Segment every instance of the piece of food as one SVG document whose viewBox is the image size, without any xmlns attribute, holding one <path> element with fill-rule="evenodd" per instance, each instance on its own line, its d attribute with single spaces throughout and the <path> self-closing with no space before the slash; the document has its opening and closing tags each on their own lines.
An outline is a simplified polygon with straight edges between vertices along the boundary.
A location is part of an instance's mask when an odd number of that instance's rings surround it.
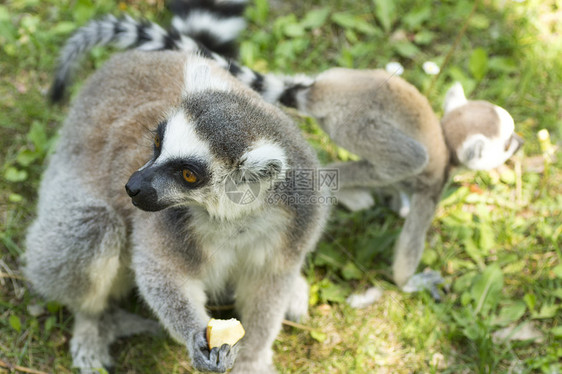
<svg viewBox="0 0 562 374">
<path fill-rule="evenodd" d="M 208 343 L 209 349 L 216 347 L 220 347 L 224 344 L 234 345 L 245 335 L 245 331 L 240 321 L 234 318 L 226 320 L 211 319 L 207 325 L 206 336 Z"/>
</svg>

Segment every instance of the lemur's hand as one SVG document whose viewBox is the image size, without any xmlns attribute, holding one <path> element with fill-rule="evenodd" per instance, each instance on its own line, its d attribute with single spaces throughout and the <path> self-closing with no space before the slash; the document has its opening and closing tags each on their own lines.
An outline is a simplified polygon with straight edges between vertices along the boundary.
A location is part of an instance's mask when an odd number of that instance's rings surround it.
<svg viewBox="0 0 562 374">
<path fill-rule="evenodd" d="M 194 334 L 192 343 L 194 348 L 189 350 L 192 352 L 192 365 L 198 370 L 205 372 L 213 372 L 224 373 L 233 366 L 239 349 L 239 343 L 232 346 L 224 343 L 220 348 L 218 347 L 209 350 L 205 329 L 200 332 Z"/>
</svg>

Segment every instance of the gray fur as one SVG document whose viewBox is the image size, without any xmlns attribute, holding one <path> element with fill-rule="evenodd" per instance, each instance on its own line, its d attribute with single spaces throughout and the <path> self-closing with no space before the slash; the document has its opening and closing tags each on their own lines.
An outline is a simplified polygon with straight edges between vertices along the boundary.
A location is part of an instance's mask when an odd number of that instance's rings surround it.
<svg viewBox="0 0 562 374">
<path fill-rule="evenodd" d="M 39 191 L 38 214 L 27 235 L 24 271 L 35 289 L 46 298 L 64 303 L 75 315 L 75 329 L 70 345 L 74 363 L 84 374 L 113 364 L 107 347 L 119 336 L 140 332 L 155 332 L 154 325 L 136 320 L 125 322 L 113 305 L 135 285 L 160 322 L 175 339 L 185 344 L 193 365 L 197 370 L 223 372 L 233 366 L 233 373 L 273 373 L 271 346 L 280 328 L 283 315 L 290 312 L 296 320 L 306 313 L 307 290 L 299 273 L 305 254 L 313 249 L 320 235 L 328 213 L 328 207 L 316 201 L 327 195 L 325 190 L 308 191 L 309 204 L 298 204 L 289 199 L 269 203 L 267 197 L 274 193 L 297 194 L 291 182 L 293 170 L 318 168 L 316 157 L 294 123 L 278 109 L 268 104 L 209 60 L 176 52 L 133 52 L 115 56 L 94 74 L 75 101 L 62 129 L 56 151 L 49 160 Z M 203 333 L 209 317 L 205 309 L 206 302 L 235 296 L 236 310 L 246 331 L 246 337 L 235 346 L 208 351 Z M 266 172 L 256 172 L 257 179 L 237 181 L 242 187 L 257 183 L 261 189 L 256 200 L 248 204 L 233 203 L 225 193 L 225 180 L 245 168 L 251 172 L 265 167 Z M 181 181 L 181 165 L 203 165 L 207 171 L 199 184 L 192 188 Z M 133 172 L 155 192 L 140 199 L 127 196 L 124 186 L 129 185 L 128 194 L 133 195 Z M 165 128 L 159 151 L 153 144 L 153 132 L 160 122 Z M 151 212 L 134 208 L 131 201 L 150 208 Z M 291 303 L 297 289 L 300 303 Z"/>
<path fill-rule="evenodd" d="M 455 85 L 447 95 L 446 112 L 441 126 L 428 101 L 411 85 L 400 78 L 380 70 L 364 71 L 337 68 L 328 70 L 316 77 L 313 85 L 298 95 L 297 107 L 313 116 L 336 143 L 361 157 L 359 161 L 329 165 L 339 169 L 340 190 L 338 194 L 341 203 L 355 210 L 371 206 L 373 201 L 366 198 L 366 189 L 392 185 L 402 196 L 411 194 L 411 206 L 405 210 L 406 220 L 400 236 L 395 246 L 395 256 L 393 264 L 394 281 L 399 285 L 403 286 L 414 273 L 418 265 L 424 248 L 425 238 L 450 169 L 458 164 L 458 160 L 468 167 L 483 169 L 497 166 L 505 161 L 518 149 L 522 142 L 514 136 L 512 119 L 506 111 L 487 102 L 475 102 L 467 101 L 460 85 Z"/>
</svg>

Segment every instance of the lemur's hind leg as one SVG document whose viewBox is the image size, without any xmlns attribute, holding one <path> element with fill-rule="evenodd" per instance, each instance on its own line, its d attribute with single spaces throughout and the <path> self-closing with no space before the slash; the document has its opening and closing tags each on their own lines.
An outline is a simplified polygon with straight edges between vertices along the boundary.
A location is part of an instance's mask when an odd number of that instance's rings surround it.
<svg viewBox="0 0 562 374">
<path fill-rule="evenodd" d="M 39 204 L 38 217 L 30 228 L 26 239 L 27 249 L 25 255 L 25 274 L 37 291 L 49 300 L 55 300 L 67 306 L 76 315 L 74 333 L 70 344 L 73 357 L 73 363 L 86 374 L 99 367 L 110 367 L 112 362 L 109 352 L 109 345 L 118 335 L 126 335 L 114 327 L 119 327 L 123 330 L 129 327 L 136 331 L 144 330 L 131 321 L 127 323 L 110 309 L 111 300 L 121 297 L 131 289 L 133 279 L 127 264 L 127 257 L 123 252 L 126 239 L 126 227 L 120 216 L 102 200 L 93 197 L 77 183 L 71 179 L 58 180 L 57 176 L 50 178 L 47 174 L 42 189 L 42 199 Z M 153 325 L 146 330 L 153 330 Z"/>
<path fill-rule="evenodd" d="M 296 271 L 280 275 L 267 273 L 260 276 L 247 277 L 239 282 L 237 289 L 236 310 L 240 313 L 241 321 L 246 330 L 246 334 L 240 343 L 242 347 L 235 363 L 232 373 L 241 374 L 253 373 L 268 374 L 276 373 L 272 359 L 273 353 L 271 347 L 280 329 L 283 318 L 285 314 L 289 299 L 296 284 L 300 282 L 297 268 Z"/>
<path fill-rule="evenodd" d="M 73 360 L 73 366 L 81 369 L 81 373 L 99 373 L 97 369 L 102 368 L 109 370 L 112 368 L 112 359 L 109 352 L 109 347 L 115 340 L 119 338 L 141 333 L 159 334 L 162 330 L 158 323 L 124 311 L 118 308 L 109 308 L 102 313 L 92 315 L 81 312 L 75 313 L 75 322 L 72 339 L 70 343 L 70 349 Z"/>
<path fill-rule="evenodd" d="M 426 233 L 432 222 L 439 195 L 430 191 L 423 192 L 415 192 L 412 196 L 409 214 L 407 216 L 401 233 L 395 246 L 394 252 L 393 271 L 393 277 L 396 284 L 403 287 L 414 273 L 420 261 L 424 249 L 425 243 Z"/>
</svg>

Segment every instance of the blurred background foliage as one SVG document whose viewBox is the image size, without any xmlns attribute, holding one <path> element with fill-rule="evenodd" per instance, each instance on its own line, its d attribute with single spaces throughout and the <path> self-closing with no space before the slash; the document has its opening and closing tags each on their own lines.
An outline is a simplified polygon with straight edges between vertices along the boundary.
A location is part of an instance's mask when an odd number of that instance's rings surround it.
<svg viewBox="0 0 562 374">
<path fill-rule="evenodd" d="M 275 345 L 280 371 L 297 373 L 530 372 L 556 373 L 562 371 L 562 238 L 562 161 L 556 148 L 541 149 L 536 132 L 546 128 L 555 147 L 562 139 L 562 0 L 434 0 L 371 0 L 360 2 L 349 0 L 272 1 L 254 0 L 246 13 L 249 24 L 241 39 L 241 60 L 255 70 L 288 74 L 302 72 L 313 74 L 334 66 L 358 68 L 383 68 L 391 61 L 403 66 L 403 77 L 421 89 L 439 114 L 444 94 L 453 81 L 461 81 L 469 98 L 489 100 L 509 110 L 516 122 L 516 129 L 526 141 L 523 151 L 501 168 L 488 172 L 457 171 L 445 192 L 428 237 L 420 271 L 427 267 L 443 273 L 449 291 L 438 304 L 427 293 L 403 294 L 389 280 L 393 244 L 404 221 L 381 204 L 368 211 L 352 213 L 336 208 L 323 240 L 308 260 L 305 272 L 311 284 L 311 315 L 306 327 L 285 327 Z M 0 261 L 0 374 L 7 363 L 46 372 L 71 373 L 68 343 L 73 318 L 58 304 L 44 301 L 28 290 L 18 268 L 26 228 L 34 214 L 36 192 L 45 160 L 56 141 L 56 133 L 69 107 L 48 105 L 46 97 L 59 50 L 72 31 L 97 15 L 126 13 L 167 25 L 170 17 L 163 0 L 128 1 L 92 0 L 10 0 L 0 3 Z M 114 350 L 118 372 L 143 373 L 192 373 L 184 347 L 165 338 L 139 337 L 118 342 Z M 354 157 L 334 145 L 311 119 L 290 111 L 323 162 Z M 345 304 L 345 297 L 375 285 L 385 290 L 382 299 L 366 309 L 354 310 Z M 77 92 L 85 78 L 114 51 L 106 48 L 95 48 L 81 66 L 72 91 Z M 130 309 L 149 314 L 133 295 L 127 304 Z M 426 62 L 433 62 L 440 72 L 423 68 Z"/>
</svg>

